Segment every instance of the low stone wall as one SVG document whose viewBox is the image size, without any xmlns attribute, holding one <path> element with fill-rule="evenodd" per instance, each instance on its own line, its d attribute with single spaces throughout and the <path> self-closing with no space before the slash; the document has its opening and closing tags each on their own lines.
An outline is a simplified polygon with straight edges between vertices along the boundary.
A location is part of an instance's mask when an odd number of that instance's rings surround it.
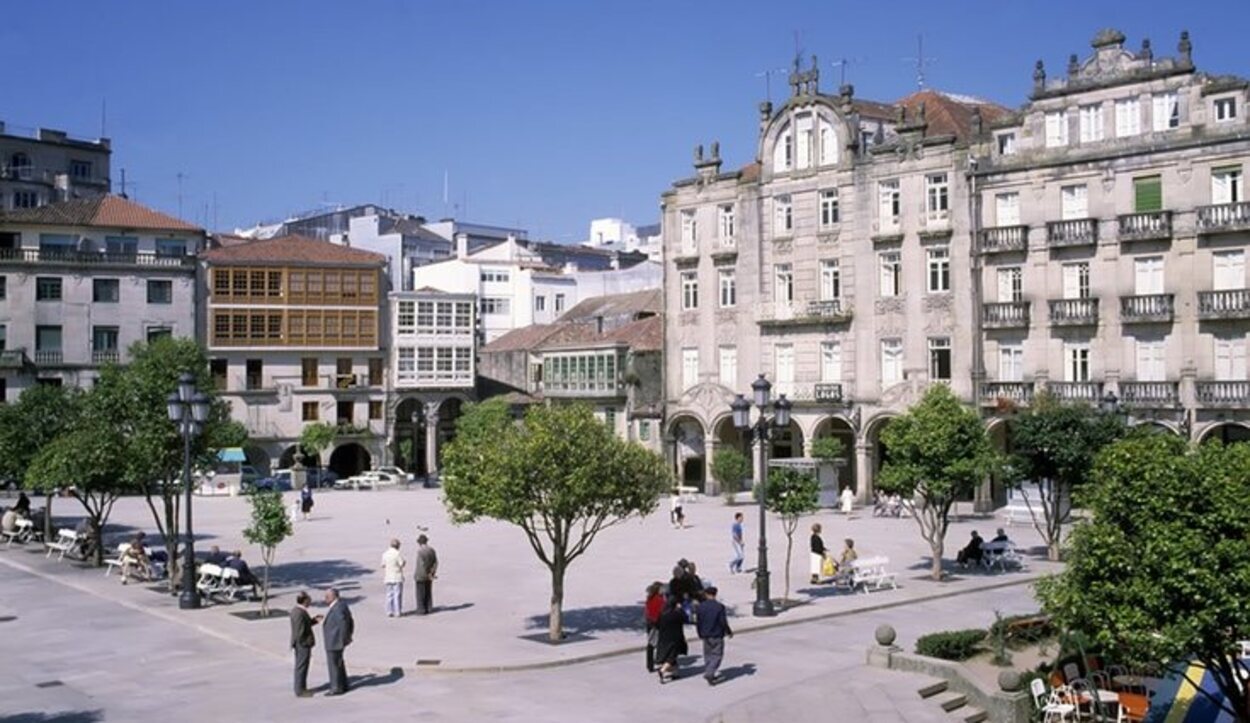
<svg viewBox="0 0 1250 723">
<path fill-rule="evenodd" d="M 921 674 L 947 681 L 950 691 L 966 695 L 970 704 L 986 712 L 993 723 L 1028 723 L 1031 718 L 1032 706 L 1028 693 L 1021 689 L 1021 676 L 1015 670 L 1005 669 L 999 676 L 997 691 L 987 688 L 960 663 L 909 653 L 894 645 L 896 634 L 892 627 L 884 625 L 876 630 L 876 644 L 869 648 L 866 660 L 870 666 Z"/>
</svg>

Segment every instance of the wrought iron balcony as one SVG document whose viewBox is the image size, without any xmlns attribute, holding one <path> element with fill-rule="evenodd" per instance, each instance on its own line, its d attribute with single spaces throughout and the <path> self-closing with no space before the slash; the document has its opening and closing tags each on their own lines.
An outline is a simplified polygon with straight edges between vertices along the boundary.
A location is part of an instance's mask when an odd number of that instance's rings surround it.
<svg viewBox="0 0 1250 723">
<path fill-rule="evenodd" d="M 1163 240 L 1170 239 L 1172 235 L 1172 211 L 1157 211 L 1120 215 L 1118 219 L 1118 238 L 1121 242 L 1130 241 L 1155 240 Z"/>
<path fill-rule="evenodd" d="M 1022 301 L 1020 302 L 1000 302 L 983 304 L 983 318 L 982 323 L 985 328 L 999 329 L 1006 328 L 1027 328 L 1030 323 L 1030 302 Z"/>
<path fill-rule="evenodd" d="M 757 307 L 757 323 L 761 326 L 786 326 L 827 325 L 848 322 L 852 315 L 850 309 L 843 306 L 841 300 L 818 300 L 806 302 L 764 302 Z"/>
<path fill-rule="evenodd" d="M 1200 381 L 1196 383 L 1197 402 L 1200 407 L 1215 408 L 1242 408 L 1250 406 L 1250 381 Z"/>
<path fill-rule="evenodd" d="M 1196 224 L 1199 234 L 1209 234 L 1224 233 L 1250 230 L 1250 202 L 1242 202 L 1200 206 L 1196 210 Z"/>
<path fill-rule="evenodd" d="M 1014 225 L 986 228 L 980 232 L 980 250 L 984 253 L 998 253 L 1025 250 L 1027 246 L 1029 226 L 1024 225 Z"/>
<path fill-rule="evenodd" d="M 1086 218 L 1051 222 L 1047 223 L 1047 239 L 1049 247 L 1066 247 L 1090 245 L 1095 244 L 1098 239 L 1098 219 Z"/>
<path fill-rule="evenodd" d="M 1171 322 L 1174 317 L 1174 294 L 1152 294 L 1150 295 L 1134 295 L 1121 297 L 1120 319 L 1122 323 L 1142 323 Z"/>
<path fill-rule="evenodd" d="M 55 350 L 36 350 L 34 353 L 34 361 L 36 365 L 58 365 L 63 363 L 63 351 L 59 349 Z"/>
<path fill-rule="evenodd" d="M 7 248 L 0 250 L 0 264 L 12 263 L 23 264 L 53 264 L 77 266 L 83 265 L 96 266 L 135 266 L 191 269 L 196 265 L 196 257 L 191 255 L 167 255 L 148 252 L 124 253 L 90 252 L 67 249 Z"/>
<path fill-rule="evenodd" d="M 1152 382 L 1129 382 L 1121 381 L 1119 385 L 1120 393 L 1120 402 L 1127 406 L 1143 408 L 1166 408 L 1178 406 L 1179 401 L 1178 383 L 1174 381 Z"/>
<path fill-rule="evenodd" d="M 1198 318 L 1206 320 L 1229 319 L 1243 319 L 1250 318 L 1250 289 L 1235 289 L 1233 290 L 1207 291 L 1198 291 Z"/>
<path fill-rule="evenodd" d="M 1048 382 L 1046 388 L 1049 393 L 1059 400 L 1067 402 L 1079 402 L 1098 403 L 1103 397 L 1103 382 Z"/>
<path fill-rule="evenodd" d="M 1026 405 L 1032 402 L 1034 394 L 1034 382 L 1017 381 L 1019 382 L 986 382 L 981 385 L 981 399 L 983 404 L 987 406 L 997 406 L 1005 402 L 1017 405 Z"/>
<path fill-rule="evenodd" d="M 1077 299 L 1065 299 L 1049 300 L 1049 317 L 1051 325 L 1060 326 L 1077 326 L 1096 325 L 1098 321 L 1098 298 L 1079 298 Z"/>
<path fill-rule="evenodd" d="M 119 361 L 120 355 L 118 349 L 105 349 L 101 350 L 92 350 L 92 362 L 96 364 L 115 363 Z"/>
</svg>

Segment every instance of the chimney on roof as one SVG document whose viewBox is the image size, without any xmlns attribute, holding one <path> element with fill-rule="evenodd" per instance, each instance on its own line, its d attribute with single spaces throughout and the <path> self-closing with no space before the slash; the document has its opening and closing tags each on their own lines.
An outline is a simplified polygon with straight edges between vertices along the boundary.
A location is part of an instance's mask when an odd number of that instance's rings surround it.
<svg viewBox="0 0 1250 723">
<path fill-rule="evenodd" d="M 455 234 L 456 254 L 457 258 L 462 259 L 466 258 L 469 252 L 468 237 L 467 233 L 462 232 Z"/>
</svg>

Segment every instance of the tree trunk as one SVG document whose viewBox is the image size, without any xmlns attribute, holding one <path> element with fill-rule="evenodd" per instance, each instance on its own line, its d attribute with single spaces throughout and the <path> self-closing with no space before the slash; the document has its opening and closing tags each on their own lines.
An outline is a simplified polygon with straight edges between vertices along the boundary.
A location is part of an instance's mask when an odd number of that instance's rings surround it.
<svg viewBox="0 0 1250 723">
<path fill-rule="evenodd" d="M 52 524 L 52 508 L 54 496 L 51 492 L 46 492 L 45 497 L 44 520 L 43 519 L 44 530 L 44 540 L 50 542 L 55 540 L 54 532 Z"/>
<path fill-rule="evenodd" d="M 565 564 L 559 560 L 551 565 L 552 581 L 552 588 L 550 604 L 549 625 L 549 641 L 558 642 L 563 639 L 562 618 L 562 610 L 564 587 Z"/>
<path fill-rule="evenodd" d="M 262 554 L 265 566 L 261 594 L 261 613 L 262 617 L 268 617 L 269 609 L 268 605 L 269 591 L 270 570 L 273 551 L 271 550 Z"/>
<path fill-rule="evenodd" d="M 93 515 L 91 519 L 91 533 L 93 541 L 94 551 L 94 566 L 101 567 L 104 563 L 104 553 L 102 541 L 102 527 L 103 523 L 99 516 Z"/>
<path fill-rule="evenodd" d="M 788 598 L 790 587 L 791 565 L 793 536 L 791 532 L 787 536 L 786 560 L 784 578 L 783 610 L 788 604 Z"/>
<path fill-rule="evenodd" d="M 936 537 L 931 541 L 932 561 L 931 576 L 934 581 L 941 581 L 943 577 L 943 568 L 944 538 Z"/>
</svg>

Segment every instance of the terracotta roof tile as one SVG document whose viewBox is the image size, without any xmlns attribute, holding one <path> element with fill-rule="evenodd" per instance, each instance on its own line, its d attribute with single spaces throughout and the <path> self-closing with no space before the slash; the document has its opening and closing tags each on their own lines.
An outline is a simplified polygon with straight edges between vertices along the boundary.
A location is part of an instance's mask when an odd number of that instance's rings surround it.
<svg viewBox="0 0 1250 723">
<path fill-rule="evenodd" d="M 639 291 L 593 297 L 579 302 L 560 317 L 562 321 L 571 321 L 601 317 L 640 313 L 658 313 L 662 311 L 661 289 L 645 289 Z"/>
<path fill-rule="evenodd" d="M 481 352 L 505 352 L 535 349 L 550 337 L 559 332 L 562 325 L 558 324 L 541 324 L 527 326 L 512 330 L 493 340 L 481 348 Z"/>
<path fill-rule="evenodd" d="M 257 240 L 250 243 L 213 249 L 203 253 L 200 257 L 211 263 L 288 263 L 312 265 L 355 266 L 382 266 L 387 258 L 383 255 L 368 251 L 301 236 L 289 235 L 269 239 Z"/>
<path fill-rule="evenodd" d="M 13 210 L 0 213 L 0 223 L 100 227 L 122 229 L 139 229 L 163 231 L 180 231 L 203 232 L 201 228 L 119 196 L 108 195 L 102 197 L 55 202 L 38 208 Z"/>
<path fill-rule="evenodd" d="M 660 351 L 663 346 L 663 329 L 662 316 L 652 316 L 619 327 L 604 335 L 604 340 L 624 342 L 634 351 Z"/>
<path fill-rule="evenodd" d="M 1012 112 L 1007 108 L 981 99 L 954 96 L 934 90 L 922 90 L 900 99 L 897 104 L 906 107 L 908 120 L 915 121 L 920 104 L 924 102 L 927 126 L 926 135 L 953 135 L 960 139 L 966 139 L 973 134 L 973 110 L 979 109 L 985 125 Z"/>
</svg>

